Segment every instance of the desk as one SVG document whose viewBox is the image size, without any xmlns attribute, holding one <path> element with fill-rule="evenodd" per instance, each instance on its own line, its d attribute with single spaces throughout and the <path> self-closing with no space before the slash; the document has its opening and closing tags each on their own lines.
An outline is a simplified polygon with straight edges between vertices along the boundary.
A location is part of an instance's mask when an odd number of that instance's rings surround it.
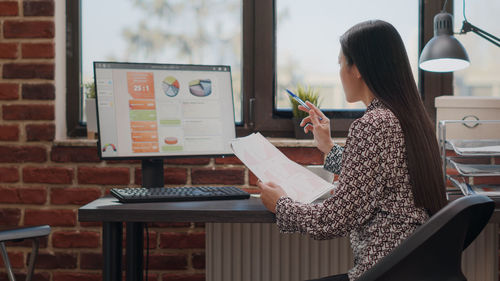
<svg viewBox="0 0 500 281">
<path fill-rule="evenodd" d="M 163 203 L 145 203 L 121 204 L 114 197 L 108 196 L 96 200 L 80 208 L 78 212 L 79 221 L 103 221 L 103 256 L 104 260 L 103 275 L 103 280 L 122 280 L 122 222 L 126 222 L 127 239 L 126 246 L 127 251 L 126 264 L 126 280 L 143 280 L 142 264 L 143 242 L 143 222 L 194 222 L 217 223 L 275 223 L 275 216 L 266 209 L 258 198 L 251 198 L 247 200 L 210 201 Z M 500 222 L 500 208 L 497 200 L 497 207 L 490 223 L 488 237 L 498 238 L 498 222 Z M 497 267 L 497 249 L 495 248 L 490 256 L 495 259 L 491 262 Z M 466 257 L 464 263 L 476 262 L 475 254 L 471 254 L 470 260 Z M 465 268 L 464 271 L 480 271 L 477 269 Z M 467 251 L 474 250 L 469 247 Z M 494 245 L 498 245 L 495 239 Z"/>
<path fill-rule="evenodd" d="M 103 258 L 104 262 L 103 273 L 103 280 L 122 280 L 122 222 L 126 222 L 127 241 L 126 248 L 127 255 L 126 260 L 126 280 L 143 280 L 142 266 L 143 240 L 143 223 L 148 222 L 196 222 L 215 223 L 219 222 L 230 223 L 275 223 L 275 216 L 264 207 L 259 198 L 252 197 L 248 200 L 224 200 L 164 203 L 145 203 L 123 204 L 113 197 L 107 196 L 96 200 L 80 208 L 78 212 L 78 220 L 84 222 L 103 221 Z"/>
</svg>

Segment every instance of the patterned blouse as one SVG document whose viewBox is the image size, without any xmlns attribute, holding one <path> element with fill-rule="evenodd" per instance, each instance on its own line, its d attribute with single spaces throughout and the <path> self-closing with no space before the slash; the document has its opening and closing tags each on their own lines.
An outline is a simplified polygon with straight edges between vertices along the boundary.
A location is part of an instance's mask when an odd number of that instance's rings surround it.
<svg viewBox="0 0 500 281">
<path fill-rule="evenodd" d="M 332 196 L 319 204 L 301 204 L 288 197 L 282 197 L 277 201 L 276 212 L 277 224 L 280 230 L 285 233 L 298 232 L 309 235 L 315 239 L 328 239 L 349 235 L 354 257 L 354 267 L 348 271 L 349 280 L 354 280 L 397 246 L 419 226 L 429 218 L 425 209 L 415 207 L 408 172 L 404 136 L 398 120 L 393 113 L 378 100 L 374 99 L 368 107 L 364 115 L 353 122 L 349 130 L 345 148 L 335 145 L 326 157 L 324 168 L 339 175 L 339 184 Z"/>
</svg>

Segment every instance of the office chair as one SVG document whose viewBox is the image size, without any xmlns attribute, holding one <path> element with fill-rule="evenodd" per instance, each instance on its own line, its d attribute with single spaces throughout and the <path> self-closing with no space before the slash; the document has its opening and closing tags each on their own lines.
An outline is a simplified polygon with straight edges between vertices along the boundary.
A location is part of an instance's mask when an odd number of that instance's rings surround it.
<svg viewBox="0 0 500 281">
<path fill-rule="evenodd" d="M 390 253 L 355 281 L 391 281 L 395 280 L 416 281 L 466 281 L 461 268 L 462 251 L 470 245 L 486 225 L 494 211 L 495 205 L 491 199 L 482 195 L 473 195 L 463 197 L 451 202 L 428 220 L 424 225 L 420 226 L 417 230 Z"/>
<path fill-rule="evenodd" d="M 39 243 L 39 239 L 50 234 L 51 229 L 49 225 L 45 225 L 41 226 L 25 227 L 20 228 L 8 229 L 4 229 L 0 230 L 0 246 L 4 263 L 7 273 L 8 277 L 10 281 L 15 281 L 15 279 L 6 250 L 5 243 L 7 241 L 21 241 L 25 239 L 33 239 L 32 248 L 32 252 L 30 256 L 26 281 L 30 281 L 33 275 L 36 258 L 38 253 Z"/>
</svg>

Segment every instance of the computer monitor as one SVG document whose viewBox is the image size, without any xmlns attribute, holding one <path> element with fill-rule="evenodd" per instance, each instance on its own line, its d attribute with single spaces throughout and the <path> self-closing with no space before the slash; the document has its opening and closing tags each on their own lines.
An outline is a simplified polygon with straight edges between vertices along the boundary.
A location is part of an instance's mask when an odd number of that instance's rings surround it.
<svg viewBox="0 0 500 281">
<path fill-rule="evenodd" d="M 97 102 L 97 108 L 100 154 L 103 159 L 127 159 L 232 154 L 229 143 L 235 136 L 235 126 L 230 66 L 214 65 L 189 65 L 137 63 L 94 62 Z"/>
<path fill-rule="evenodd" d="M 98 146 L 100 157 L 105 160 L 136 159 L 160 159 L 170 157 L 210 156 L 233 155 L 229 142 L 235 138 L 235 126 L 230 65 L 193 65 L 138 63 L 94 62 L 94 70 L 97 101 L 98 132 L 99 132 Z"/>
</svg>

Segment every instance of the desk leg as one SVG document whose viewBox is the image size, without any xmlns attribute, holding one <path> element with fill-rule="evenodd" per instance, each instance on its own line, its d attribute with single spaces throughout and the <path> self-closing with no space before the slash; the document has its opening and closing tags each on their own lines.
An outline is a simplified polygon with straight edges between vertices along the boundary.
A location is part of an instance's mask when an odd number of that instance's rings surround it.
<svg viewBox="0 0 500 281">
<path fill-rule="evenodd" d="M 144 240 L 143 235 L 144 227 L 143 223 L 137 222 L 127 222 L 126 225 L 126 278 L 127 281 L 143 281 L 143 246 Z"/>
<path fill-rule="evenodd" d="M 122 281 L 122 227 L 123 227 L 121 222 L 103 222 L 103 281 Z"/>
</svg>

